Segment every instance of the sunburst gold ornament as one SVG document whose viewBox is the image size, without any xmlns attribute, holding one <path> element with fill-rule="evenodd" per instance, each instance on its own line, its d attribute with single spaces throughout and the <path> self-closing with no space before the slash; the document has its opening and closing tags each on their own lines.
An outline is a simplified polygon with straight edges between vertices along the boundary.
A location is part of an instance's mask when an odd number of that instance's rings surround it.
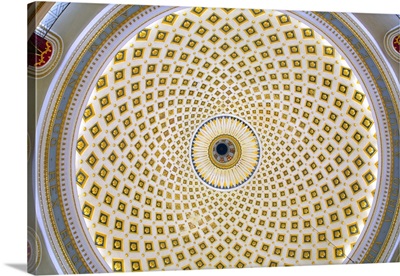
<svg viewBox="0 0 400 276">
<path fill-rule="evenodd" d="M 195 132 L 191 144 L 191 150 L 190 150 L 192 166 L 200 180 L 209 187 L 219 190 L 230 190 L 238 188 L 242 186 L 250 180 L 256 171 L 259 165 L 261 152 L 259 139 L 251 126 L 246 122 L 240 118 L 230 115 L 219 115 L 204 121 Z"/>
</svg>

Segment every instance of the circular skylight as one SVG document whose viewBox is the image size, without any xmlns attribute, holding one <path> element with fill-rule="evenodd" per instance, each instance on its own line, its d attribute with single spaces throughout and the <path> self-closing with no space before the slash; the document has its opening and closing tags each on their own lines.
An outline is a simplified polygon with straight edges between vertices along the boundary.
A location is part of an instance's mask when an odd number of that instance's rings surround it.
<svg viewBox="0 0 400 276">
<path fill-rule="evenodd" d="M 192 165 L 194 170 L 201 181 L 208 186 L 220 190 L 231 190 L 242 186 L 251 179 L 256 171 L 260 161 L 260 143 L 253 129 L 248 124 L 238 117 L 230 115 L 218 115 L 203 122 L 195 132 L 191 143 L 190 156 Z"/>
</svg>

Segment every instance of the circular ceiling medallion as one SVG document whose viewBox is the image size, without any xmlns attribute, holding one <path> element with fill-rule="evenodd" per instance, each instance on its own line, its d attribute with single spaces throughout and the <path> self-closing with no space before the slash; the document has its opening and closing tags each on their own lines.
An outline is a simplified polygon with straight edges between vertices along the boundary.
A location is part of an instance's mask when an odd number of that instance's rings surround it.
<svg viewBox="0 0 400 276">
<path fill-rule="evenodd" d="M 40 264 L 42 255 L 41 247 L 42 248 L 40 240 L 38 235 L 35 231 L 35 230 L 29 227 L 28 226 L 28 230 L 27 251 L 27 270 L 29 273 L 33 273 L 37 272 L 37 269 Z"/>
<path fill-rule="evenodd" d="M 390 57 L 396 61 L 400 61 L 400 36 L 398 31 L 398 27 L 397 26 L 389 30 L 385 35 L 384 42 L 385 42 L 384 46 L 386 50 Z"/>
<path fill-rule="evenodd" d="M 192 166 L 196 174 L 204 184 L 212 188 L 220 190 L 230 190 L 238 188 L 248 182 L 257 170 L 260 162 L 260 142 L 253 128 L 246 122 L 240 118 L 230 115 L 219 115 L 208 119 L 198 127 L 193 136 L 191 143 L 190 158 Z"/>
</svg>

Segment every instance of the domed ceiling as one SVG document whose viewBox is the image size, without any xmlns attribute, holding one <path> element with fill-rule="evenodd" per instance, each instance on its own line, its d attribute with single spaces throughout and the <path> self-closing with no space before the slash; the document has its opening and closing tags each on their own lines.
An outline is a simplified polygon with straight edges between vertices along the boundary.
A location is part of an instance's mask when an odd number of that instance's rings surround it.
<svg viewBox="0 0 400 276">
<path fill-rule="evenodd" d="M 100 76 L 88 99 L 80 124 L 76 142 L 75 165 L 77 192 L 83 217 L 92 240 L 107 264 L 115 271 L 216 268 L 322 264 L 353 262 L 347 257 L 361 234 L 373 204 L 379 165 L 378 141 L 372 108 L 356 75 L 346 59 L 317 31 L 296 18 L 280 12 L 264 10 L 194 8 L 175 11 L 145 26 L 118 51 Z"/>
<path fill-rule="evenodd" d="M 35 80 L 47 89 L 34 140 L 33 167 L 35 209 L 45 249 L 59 274 L 162 270 L 387 262 L 395 258 L 399 243 L 400 178 L 399 83 L 375 41 L 355 15 L 344 13 L 182 7 L 106 5 L 93 12 L 72 44 L 66 40 L 67 51 L 49 79 Z"/>
</svg>

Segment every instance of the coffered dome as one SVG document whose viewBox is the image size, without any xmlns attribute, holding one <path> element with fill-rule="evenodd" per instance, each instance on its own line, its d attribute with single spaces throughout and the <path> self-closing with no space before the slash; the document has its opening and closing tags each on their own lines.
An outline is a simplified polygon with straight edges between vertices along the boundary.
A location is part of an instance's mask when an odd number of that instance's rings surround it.
<svg viewBox="0 0 400 276">
<path fill-rule="evenodd" d="M 66 208 L 64 220 L 81 231 L 78 239 L 96 262 L 87 266 L 89 271 L 126 271 L 354 263 L 365 261 L 373 236 L 382 232 L 374 226 L 383 219 L 377 208 L 388 201 L 389 179 L 393 178 L 392 138 L 387 130 L 388 120 L 376 84 L 368 75 L 376 73 L 363 63 L 353 48 L 346 49 L 344 38 L 335 38 L 336 29 L 330 27 L 323 13 L 301 13 L 251 9 L 142 7 L 120 7 L 105 15 L 104 19 L 125 17 L 117 35 L 111 36 L 113 27 L 103 29 L 107 34 L 95 36 L 95 43 L 100 50 L 94 56 L 87 47 L 88 59 L 73 68 L 82 72 L 76 84 L 71 82 L 66 87 L 75 87 L 68 103 L 70 113 L 62 120 L 65 143 L 59 145 L 60 193 Z"/>
<path fill-rule="evenodd" d="M 375 125 L 368 100 L 352 69 L 338 51 L 317 32 L 297 19 L 281 12 L 256 10 L 192 8 L 171 13 L 147 26 L 121 48 L 103 72 L 91 94 L 81 122 L 76 154 L 77 190 L 84 217 L 92 238 L 109 265 L 117 270 L 116 265 L 128 271 L 138 269 L 237 267 L 260 265 L 290 265 L 344 262 L 358 238 L 368 217 L 376 185 L 378 162 L 378 150 Z M 217 145 L 223 154 L 227 152 L 232 143 L 230 160 L 222 158 Z M 232 192 L 229 188 L 241 186 L 251 176 L 248 184 Z M 209 187 L 229 191 L 224 194 Z"/>
</svg>

